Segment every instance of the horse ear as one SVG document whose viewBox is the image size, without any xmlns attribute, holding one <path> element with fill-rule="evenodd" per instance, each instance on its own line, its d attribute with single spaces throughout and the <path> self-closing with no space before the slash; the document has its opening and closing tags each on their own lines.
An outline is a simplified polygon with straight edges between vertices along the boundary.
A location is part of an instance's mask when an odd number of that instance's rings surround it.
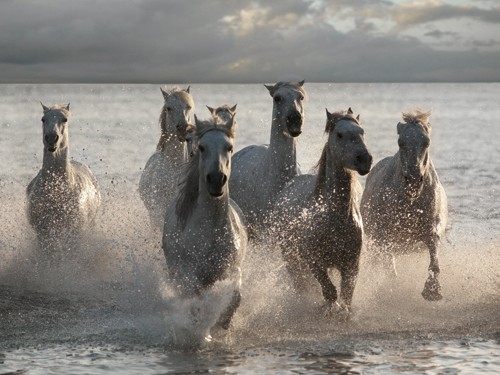
<svg viewBox="0 0 500 375">
<path fill-rule="evenodd" d="M 335 126 L 334 118 L 333 114 L 329 112 L 327 108 L 326 107 L 326 111 L 327 119 L 325 129 L 325 133 L 329 133 Z"/>
<path fill-rule="evenodd" d="M 189 133 L 187 134 L 194 132 L 195 132 L 196 128 L 195 125 L 191 124 L 188 124 L 186 129 L 186 133 Z"/>
<path fill-rule="evenodd" d="M 405 123 L 398 122 L 397 127 L 397 134 L 400 134 L 402 132 L 403 128 L 405 125 Z"/>
<path fill-rule="evenodd" d="M 68 103 L 64 108 L 68 111 L 69 111 L 70 107 L 70 103 Z"/>
<path fill-rule="evenodd" d="M 236 110 L 237 104 L 234 105 L 234 106 L 230 108 L 231 112 L 233 112 L 233 114 Z"/>
<path fill-rule="evenodd" d="M 302 87 L 304 84 L 305 80 L 301 80 L 303 81 L 298 82 L 298 86 Z"/>
<path fill-rule="evenodd" d="M 185 91 L 188 93 L 190 93 L 190 84 Z"/>
<path fill-rule="evenodd" d="M 232 115 L 230 119 L 223 125 L 228 131 L 231 135 L 233 139 L 234 138 L 236 131 L 237 126 L 237 122 L 235 120 L 235 115 Z"/>
<path fill-rule="evenodd" d="M 274 95 L 274 90 L 275 92 L 274 86 L 270 85 L 264 85 L 268 90 L 271 96 L 273 97 Z"/>
<path fill-rule="evenodd" d="M 197 114 L 194 114 L 195 124 L 196 128 L 197 127 L 199 126 L 201 122 L 199 121 L 197 116 L 195 115 Z"/>
<path fill-rule="evenodd" d="M 169 95 L 168 92 L 164 91 L 163 88 L 160 87 L 160 89 L 165 100 L 167 99 Z"/>
<path fill-rule="evenodd" d="M 359 113 L 356 117 L 356 119 L 359 123 L 360 119 L 360 115 Z"/>
<path fill-rule="evenodd" d="M 214 108 L 207 105 L 208 106 L 206 106 L 212 115 L 215 115 L 215 110 Z"/>
<path fill-rule="evenodd" d="M 43 111 L 44 113 L 48 111 L 49 111 L 50 108 L 46 106 L 41 102 L 39 103 L 42 105 Z"/>
<path fill-rule="evenodd" d="M 353 112 L 351 108 L 352 107 L 349 107 L 347 113 L 351 115 L 353 114 Z"/>
</svg>

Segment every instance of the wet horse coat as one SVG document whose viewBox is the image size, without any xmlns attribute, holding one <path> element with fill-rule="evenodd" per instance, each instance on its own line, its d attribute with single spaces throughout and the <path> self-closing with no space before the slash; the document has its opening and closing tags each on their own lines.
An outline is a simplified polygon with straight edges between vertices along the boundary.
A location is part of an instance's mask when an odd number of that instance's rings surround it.
<svg viewBox="0 0 500 375">
<path fill-rule="evenodd" d="M 431 126 L 428 122 L 430 114 L 417 109 L 403 115 L 404 123 L 397 124 L 399 151 L 393 156 L 384 158 L 376 164 L 367 179 L 361 207 L 366 232 L 373 244 L 370 248 L 370 252 L 378 248 L 387 256 L 391 256 L 395 253 L 407 251 L 420 241 L 427 246 L 430 255 L 429 274 L 422 293 L 424 298 L 431 301 L 441 299 L 441 288 L 438 277 L 440 272 L 438 257 L 438 244 L 444 235 L 447 224 L 447 198 L 429 154 Z"/>
<path fill-rule="evenodd" d="M 240 302 L 240 269 L 246 249 L 247 241 L 246 225 L 240 209 L 229 197 L 228 179 L 231 171 L 230 166 L 235 129 L 233 118 L 225 124 L 218 124 L 214 121 L 196 122 L 196 131 L 198 150 L 190 162 L 176 200 L 171 204 L 166 214 L 163 237 L 163 249 L 166 260 L 169 279 L 181 296 L 195 296 L 212 287 L 217 281 L 228 280 L 234 284 L 234 294 L 230 304 L 220 317 L 218 325 L 224 328 L 228 328 L 230 321 Z"/>
<path fill-rule="evenodd" d="M 179 175 L 188 158 L 186 139 L 190 126 L 190 115 L 194 109 L 193 99 L 189 91 L 189 86 L 185 91 L 177 87 L 167 92 L 161 89 L 164 99 L 164 103 L 159 119 L 161 131 L 156 151 L 148 160 L 139 182 L 139 194 L 148 211 L 152 226 L 161 230 L 167 207 L 175 196 L 178 188 Z"/>
<path fill-rule="evenodd" d="M 65 106 L 55 105 L 51 107 L 47 107 L 42 104 L 43 110 L 42 124 L 43 128 L 43 141 L 44 147 L 42 167 L 38 174 L 29 184 L 27 188 L 27 206 L 28 220 L 36 232 L 41 246 L 43 250 L 52 251 L 55 246 L 66 243 L 73 236 L 95 221 L 101 199 L 97 180 L 87 166 L 71 159 L 69 153 L 69 139 L 68 124 L 70 116 L 69 105 Z"/>
<path fill-rule="evenodd" d="M 273 109 L 270 141 L 270 145 L 254 145 L 246 147 L 236 153 L 232 160 L 232 172 L 230 182 L 232 196 L 243 212 L 250 226 L 262 226 L 266 216 L 271 210 L 279 193 L 292 178 L 300 174 L 297 158 L 295 140 L 301 133 L 304 119 L 304 113 L 302 102 L 306 94 L 303 85 L 304 81 L 296 83 L 279 82 L 273 86 L 266 86 L 273 100 Z"/>
<path fill-rule="evenodd" d="M 355 119 L 350 107 L 348 111 L 331 113 L 327 112 L 327 122 L 325 130 L 328 135 L 328 140 L 323 149 L 318 166 L 318 175 L 298 175 L 285 187 L 275 208 L 274 216 L 279 224 L 280 246 L 289 271 L 296 286 L 300 291 L 304 286 L 304 275 L 312 274 L 319 283 L 325 300 L 330 304 L 337 301 L 337 291 L 328 274 L 330 268 L 339 269 L 341 276 L 341 299 L 346 306 L 350 306 L 358 273 L 363 233 L 362 222 L 359 210 L 359 203 L 361 196 L 361 187 L 356 177 L 356 173 L 364 175 L 370 171 L 372 158 L 364 142 L 364 132 L 359 123 L 359 117 Z"/>
</svg>

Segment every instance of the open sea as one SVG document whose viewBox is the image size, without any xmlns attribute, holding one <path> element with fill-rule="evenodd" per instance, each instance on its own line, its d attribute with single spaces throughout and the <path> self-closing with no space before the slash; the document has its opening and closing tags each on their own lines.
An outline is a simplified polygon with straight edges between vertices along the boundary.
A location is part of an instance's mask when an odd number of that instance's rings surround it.
<svg viewBox="0 0 500 375">
<path fill-rule="evenodd" d="M 396 125 L 401 119 L 401 112 L 417 106 L 432 111 L 431 156 L 448 196 L 450 224 L 446 239 L 441 245 L 440 258 L 443 301 L 427 303 L 420 294 L 427 276 L 428 252 L 415 253 L 397 258 L 398 276 L 394 278 L 372 266 L 365 251 L 354 297 L 352 320 L 344 322 L 323 315 L 319 287 L 301 298 L 294 293 L 277 250 L 264 241 L 250 245 L 243 269 L 242 303 L 228 332 L 197 349 L 176 348 L 172 326 L 185 319 L 180 306 L 172 306 L 164 276 L 164 263 L 159 234 L 150 229 L 148 217 L 137 190 L 143 166 L 154 151 L 159 133 L 158 117 L 164 101 L 158 85 L 0 85 L 0 374 L 356 374 L 500 374 L 500 123 L 500 83 L 460 84 L 318 84 L 306 82 L 305 125 L 298 141 L 298 157 L 303 173 L 314 167 L 324 143 L 325 107 L 331 112 L 352 107 L 355 113 L 360 113 L 366 142 L 376 162 L 397 151 Z M 70 146 L 72 158 L 88 164 L 99 180 L 103 200 L 95 229 L 84 234 L 64 264 L 46 273 L 36 272 L 37 250 L 34 233 L 27 221 L 25 189 L 40 168 L 43 154 L 40 100 L 46 105 L 71 103 Z M 272 101 L 264 85 L 191 85 L 199 118 L 209 118 L 205 105 L 238 104 L 236 148 L 269 142 Z M 200 301 L 201 311 L 213 302 Z"/>
</svg>

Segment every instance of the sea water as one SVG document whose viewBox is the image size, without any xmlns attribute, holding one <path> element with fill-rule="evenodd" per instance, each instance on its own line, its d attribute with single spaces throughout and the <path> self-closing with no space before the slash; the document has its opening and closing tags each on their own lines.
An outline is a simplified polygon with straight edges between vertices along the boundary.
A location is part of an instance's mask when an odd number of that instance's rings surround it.
<svg viewBox="0 0 500 375">
<path fill-rule="evenodd" d="M 324 315 L 319 287 L 313 287 L 307 297 L 294 294 L 278 251 L 264 241 L 250 244 L 243 269 L 242 302 L 229 331 L 195 349 L 176 348 L 172 327 L 183 322 L 185 310 L 173 303 L 165 279 L 160 235 L 150 228 L 147 213 L 136 190 L 142 169 L 155 147 L 159 135 L 158 118 L 163 101 L 158 85 L 0 85 L 0 324 L 0 374 L 15 373 L 43 374 L 170 373 L 276 374 L 361 373 L 374 374 L 399 373 L 500 373 L 500 125 L 500 84 L 333 84 L 306 83 L 305 122 L 302 135 L 297 139 L 298 157 L 303 173 L 313 169 L 325 141 L 326 112 L 350 108 L 361 116 L 366 142 L 375 162 L 397 151 L 396 125 L 401 119 L 401 112 L 416 107 L 432 111 L 431 156 L 448 196 L 450 220 L 447 237 L 439 249 L 443 301 L 427 302 L 420 295 L 427 275 L 428 253 L 418 252 L 397 259 L 398 277 L 393 277 L 372 266 L 365 250 L 353 302 L 353 316 L 347 323 Z M 46 105 L 71 103 L 70 144 L 72 158 L 88 164 L 99 180 L 103 202 L 94 230 L 86 232 L 63 264 L 41 274 L 35 267 L 38 255 L 34 232 L 27 222 L 25 188 L 40 168 L 43 153 L 40 100 Z M 268 143 L 273 101 L 263 85 L 190 85 L 198 117 L 209 118 L 205 105 L 238 104 L 236 150 L 248 145 Z M 197 308 L 208 309 L 222 297 L 216 291 Z"/>
</svg>

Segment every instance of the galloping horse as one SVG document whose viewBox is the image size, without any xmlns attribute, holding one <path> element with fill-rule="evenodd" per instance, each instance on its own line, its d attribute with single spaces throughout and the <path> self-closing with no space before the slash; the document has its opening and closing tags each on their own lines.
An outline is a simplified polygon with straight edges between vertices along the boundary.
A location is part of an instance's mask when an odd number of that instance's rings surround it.
<svg viewBox="0 0 500 375">
<path fill-rule="evenodd" d="M 42 167 L 38 174 L 29 184 L 27 188 L 27 210 L 29 222 L 35 230 L 42 250 L 51 253 L 57 245 L 61 245 L 94 221 L 97 214 L 101 199 L 97 180 L 88 167 L 81 163 L 71 160 L 69 153 L 69 142 L 68 121 L 70 117 L 69 104 L 65 106 L 55 105 L 49 108 L 42 104 L 43 112 L 42 120 L 44 149 Z"/>
<path fill-rule="evenodd" d="M 190 120 L 190 115 L 194 108 L 194 104 L 189 87 L 185 90 L 176 87 L 167 92 L 161 89 L 164 98 L 164 102 L 159 119 L 161 130 L 160 137 L 156 151 L 147 162 L 139 182 L 139 193 L 148 211 L 152 226 L 156 228 L 162 227 L 166 209 L 176 194 L 178 182 L 178 176 L 188 158 L 186 140 L 186 136 L 191 129 Z"/>
<path fill-rule="evenodd" d="M 427 246 L 430 256 L 429 273 L 422 294 L 425 299 L 432 301 L 442 299 L 441 288 L 438 278 L 440 271 L 438 260 L 438 245 L 445 231 L 447 223 L 447 198 L 432 162 L 429 153 L 431 127 L 428 121 L 430 114 L 416 109 L 411 112 L 403 113 L 404 123 L 397 124 L 399 151 L 393 156 L 384 158 L 376 164 L 367 179 L 362 199 L 361 211 L 365 224 L 366 233 L 376 246 L 391 257 L 397 249 L 405 253 L 414 243 L 422 242 Z"/>
<path fill-rule="evenodd" d="M 227 330 L 233 315 L 240 303 L 241 264 L 246 250 L 247 242 L 246 224 L 240 209 L 229 197 L 228 181 L 231 170 L 231 160 L 235 130 L 234 118 L 223 124 L 213 121 L 198 121 L 195 116 L 198 150 L 190 160 L 176 200 L 169 206 L 165 219 L 163 238 L 163 246 L 169 277 L 181 296 L 196 296 L 213 286 L 216 281 L 229 280 L 234 286 L 234 293 L 229 305 L 222 313 L 216 324 Z"/>
<path fill-rule="evenodd" d="M 251 227 L 262 225 L 265 218 L 272 208 L 279 193 L 292 178 L 300 174 L 297 159 L 295 140 L 301 133 L 304 119 L 304 112 L 302 102 L 306 94 L 302 82 L 297 83 L 279 82 L 273 86 L 265 86 L 273 99 L 273 106 L 270 145 L 254 145 L 243 148 L 234 155 L 232 162 L 232 173 L 230 181 L 230 186 L 233 198 L 242 210 Z"/>
<path fill-rule="evenodd" d="M 318 165 L 318 175 L 301 175 L 294 178 L 282 191 L 273 216 L 279 224 L 281 250 L 294 284 L 299 290 L 303 288 L 304 276 L 311 273 L 320 284 L 323 296 L 330 307 L 337 301 L 337 291 L 328 274 L 328 268 L 337 268 L 341 273 L 341 298 L 346 308 L 350 307 L 358 273 L 363 231 L 362 222 L 359 210 L 359 204 L 361 196 L 361 187 L 355 174 L 365 175 L 371 170 L 372 158 L 364 141 L 364 131 L 360 125 L 359 116 L 355 118 L 350 107 L 349 110 L 332 113 L 327 112 L 327 118 L 325 130 L 328 135 L 328 140 L 324 146 Z"/>
</svg>

